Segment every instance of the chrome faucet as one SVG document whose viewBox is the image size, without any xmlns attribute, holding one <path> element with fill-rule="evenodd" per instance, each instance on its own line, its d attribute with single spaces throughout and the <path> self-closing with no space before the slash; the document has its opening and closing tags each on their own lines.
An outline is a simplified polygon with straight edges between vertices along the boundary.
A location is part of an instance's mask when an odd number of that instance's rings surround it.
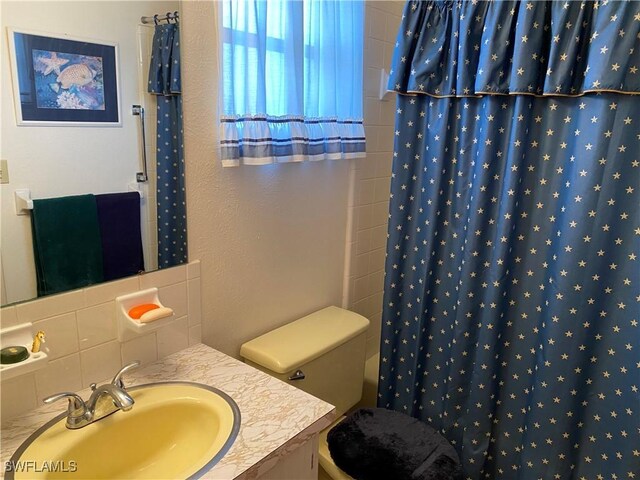
<svg viewBox="0 0 640 480">
<path fill-rule="evenodd" d="M 66 423 L 68 429 L 78 429 L 97 421 L 119 410 L 128 411 L 133 407 L 134 400 L 127 392 L 122 378 L 123 374 L 139 366 L 140 362 L 136 361 L 126 365 L 116 374 L 111 382 L 98 386 L 94 382 L 90 385 L 92 393 L 87 403 L 75 393 L 67 392 L 52 395 L 42 400 L 47 404 L 66 398 L 69 400 Z"/>
</svg>

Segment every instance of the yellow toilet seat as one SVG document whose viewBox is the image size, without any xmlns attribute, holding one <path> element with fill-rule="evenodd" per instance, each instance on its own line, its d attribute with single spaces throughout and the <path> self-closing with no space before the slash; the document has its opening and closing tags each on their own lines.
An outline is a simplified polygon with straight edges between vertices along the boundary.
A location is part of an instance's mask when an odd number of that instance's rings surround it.
<svg viewBox="0 0 640 480">
<path fill-rule="evenodd" d="M 332 480 L 354 480 L 353 478 L 336 466 L 332 459 L 328 448 L 327 437 L 328 432 L 345 418 L 345 416 L 341 416 L 332 424 L 321 432 L 319 436 L 319 465 Z"/>
</svg>

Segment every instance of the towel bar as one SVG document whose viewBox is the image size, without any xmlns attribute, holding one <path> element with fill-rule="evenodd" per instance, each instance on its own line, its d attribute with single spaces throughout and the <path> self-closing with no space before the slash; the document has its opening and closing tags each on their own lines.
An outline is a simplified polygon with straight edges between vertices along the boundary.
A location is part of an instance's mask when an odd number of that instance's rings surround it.
<svg viewBox="0 0 640 480">
<path fill-rule="evenodd" d="M 29 189 L 18 189 L 14 191 L 15 207 L 16 215 L 27 215 L 28 211 L 33 209 L 33 201 L 31 198 L 31 194 Z"/>
<path fill-rule="evenodd" d="M 17 189 L 14 191 L 15 209 L 16 215 L 27 215 L 29 210 L 33 210 L 33 201 L 31 197 L 30 189 Z M 144 198 L 142 191 L 138 190 L 134 190 L 139 194 L 141 199 Z"/>
<path fill-rule="evenodd" d="M 147 159 L 146 152 L 145 124 L 145 109 L 140 105 L 132 105 L 132 115 L 139 116 L 140 120 L 142 141 L 142 165 L 143 171 L 136 173 L 136 181 L 139 183 L 144 183 L 148 181 Z"/>
</svg>

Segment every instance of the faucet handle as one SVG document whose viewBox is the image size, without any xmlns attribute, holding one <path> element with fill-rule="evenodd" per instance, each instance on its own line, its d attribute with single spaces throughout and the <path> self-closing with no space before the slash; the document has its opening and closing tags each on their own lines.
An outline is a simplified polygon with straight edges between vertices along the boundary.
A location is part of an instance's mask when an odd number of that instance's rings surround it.
<svg viewBox="0 0 640 480">
<path fill-rule="evenodd" d="M 69 401 L 68 406 L 68 416 L 72 417 L 76 417 L 84 415 L 86 411 L 86 405 L 82 398 L 76 394 L 71 392 L 61 392 L 63 393 L 54 394 L 47 397 L 43 399 L 44 404 L 49 404 L 63 399 L 68 398 Z"/>
<path fill-rule="evenodd" d="M 138 367 L 142 363 L 139 361 L 134 361 L 122 367 L 117 373 L 114 377 L 111 383 L 121 388 L 125 388 L 124 381 L 123 383 L 122 377 L 125 373 Z"/>
</svg>

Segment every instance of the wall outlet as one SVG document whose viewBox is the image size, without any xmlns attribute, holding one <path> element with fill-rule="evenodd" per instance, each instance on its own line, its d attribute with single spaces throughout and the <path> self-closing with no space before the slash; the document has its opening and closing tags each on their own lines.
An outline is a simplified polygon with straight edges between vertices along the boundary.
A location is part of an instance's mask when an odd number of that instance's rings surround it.
<svg viewBox="0 0 640 480">
<path fill-rule="evenodd" d="M 8 161 L 4 159 L 0 160 L 0 184 L 8 184 L 9 182 L 9 178 Z"/>
</svg>

